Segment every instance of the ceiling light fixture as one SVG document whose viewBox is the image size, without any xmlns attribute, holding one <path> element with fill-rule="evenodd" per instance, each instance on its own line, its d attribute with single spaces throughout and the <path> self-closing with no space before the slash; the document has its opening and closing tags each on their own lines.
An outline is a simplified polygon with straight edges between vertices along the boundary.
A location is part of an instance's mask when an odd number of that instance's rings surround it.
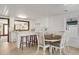
<svg viewBox="0 0 79 59">
<path fill-rule="evenodd" d="M 22 15 L 18 15 L 19 18 L 28 18 L 28 16 Z"/>
</svg>

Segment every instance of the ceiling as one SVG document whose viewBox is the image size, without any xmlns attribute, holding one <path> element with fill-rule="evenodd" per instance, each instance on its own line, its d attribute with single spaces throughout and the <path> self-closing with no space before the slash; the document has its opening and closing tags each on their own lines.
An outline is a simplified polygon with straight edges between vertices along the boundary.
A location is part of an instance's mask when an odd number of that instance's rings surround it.
<svg viewBox="0 0 79 59">
<path fill-rule="evenodd" d="M 38 17 L 46 17 L 58 15 L 64 14 L 64 12 L 69 12 L 78 11 L 79 9 L 78 5 L 79 6 L 78 4 L 74 5 L 75 4 L 71 5 L 57 4 L 1 4 L 0 7 L 0 15 L 12 16 L 17 17 L 18 15 L 22 15 L 30 17 L 35 17 L 33 18 Z"/>
</svg>

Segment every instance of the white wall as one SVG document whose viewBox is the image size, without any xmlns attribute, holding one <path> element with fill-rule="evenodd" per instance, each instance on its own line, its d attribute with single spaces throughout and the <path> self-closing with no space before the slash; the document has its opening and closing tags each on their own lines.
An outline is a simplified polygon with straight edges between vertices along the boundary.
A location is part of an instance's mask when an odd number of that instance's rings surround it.
<svg viewBox="0 0 79 59">
<path fill-rule="evenodd" d="M 10 17 L 10 29 L 9 30 L 10 32 L 14 30 L 14 22 L 15 18 L 14 17 Z"/>
<path fill-rule="evenodd" d="M 48 18 L 48 31 L 52 33 L 55 32 L 64 31 L 64 15 L 61 15 L 57 16 L 53 16 Z"/>
<path fill-rule="evenodd" d="M 34 26 L 36 30 L 37 31 L 41 31 L 45 29 L 43 28 L 48 28 L 48 18 L 46 17 L 42 17 L 44 18 L 38 18 L 35 20 L 34 21 Z"/>
<path fill-rule="evenodd" d="M 39 29 L 48 28 L 47 32 L 50 33 L 55 33 L 64 31 L 64 15 L 60 15 L 56 16 L 46 17 L 36 19 L 34 22 L 35 25 L 33 26 L 37 26 L 35 27 Z"/>
</svg>

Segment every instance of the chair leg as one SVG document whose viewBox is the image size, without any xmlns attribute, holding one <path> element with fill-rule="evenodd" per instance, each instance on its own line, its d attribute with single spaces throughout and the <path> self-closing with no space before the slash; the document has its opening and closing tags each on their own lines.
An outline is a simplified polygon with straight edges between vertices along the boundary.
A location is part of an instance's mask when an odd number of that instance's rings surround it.
<svg viewBox="0 0 79 59">
<path fill-rule="evenodd" d="M 57 50 L 57 48 L 54 48 L 54 54 L 56 54 Z"/>
<path fill-rule="evenodd" d="M 21 47 L 21 42 L 20 44 L 20 49 Z"/>
<path fill-rule="evenodd" d="M 34 39 L 34 45 L 37 45 L 37 36 L 35 34 Z"/>
<path fill-rule="evenodd" d="M 49 50 L 49 52 L 52 56 L 52 47 L 50 45 Z"/>
<path fill-rule="evenodd" d="M 26 48 L 27 46 L 27 41 L 26 43 Z"/>
<path fill-rule="evenodd" d="M 30 41 L 29 43 L 29 49 L 30 47 Z"/>
<path fill-rule="evenodd" d="M 22 45 L 22 52 L 23 50 L 23 43 Z"/>
<path fill-rule="evenodd" d="M 37 47 L 37 49 L 36 53 L 38 54 L 39 50 L 39 47 Z"/>
<path fill-rule="evenodd" d="M 56 53 L 54 46 L 53 48 L 53 52 L 55 55 L 55 51 Z"/>
<path fill-rule="evenodd" d="M 21 47 L 23 52 L 23 37 L 21 37 L 20 45 L 20 49 Z"/>
<path fill-rule="evenodd" d="M 43 48 L 43 55 L 45 55 L 45 52 L 46 48 Z"/>
<path fill-rule="evenodd" d="M 33 46 L 33 36 L 31 36 L 32 48 Z"/>
<path fill-rule="evenodd" d="M 27 35 L 26 37 L 26 48 L 27 46 Z"/>
<path fill-rule="evenodd" d="M 62 49 L 59 49 L 59 52 L 61 56 L 62 54 Z"/>
<path fill-rule="evenodd" d="M 23 52 L 23 44 L 20 44 L 20 49 L 21 47 Z"/>
</svg>

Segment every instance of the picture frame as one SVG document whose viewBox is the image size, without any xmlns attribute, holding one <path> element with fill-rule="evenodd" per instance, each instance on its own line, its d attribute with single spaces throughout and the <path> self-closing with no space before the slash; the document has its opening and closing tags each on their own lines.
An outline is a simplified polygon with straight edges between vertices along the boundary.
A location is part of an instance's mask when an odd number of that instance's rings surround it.
<svg viewBox="0 0 79 59">
<path fill-rule="evenodd" d="M 17 31 L 29 31 L 29 25 L 30 25 L 29 21 L 21 20 L 15 20 L 14 25 L 14 30 Z"/>
</svg>

